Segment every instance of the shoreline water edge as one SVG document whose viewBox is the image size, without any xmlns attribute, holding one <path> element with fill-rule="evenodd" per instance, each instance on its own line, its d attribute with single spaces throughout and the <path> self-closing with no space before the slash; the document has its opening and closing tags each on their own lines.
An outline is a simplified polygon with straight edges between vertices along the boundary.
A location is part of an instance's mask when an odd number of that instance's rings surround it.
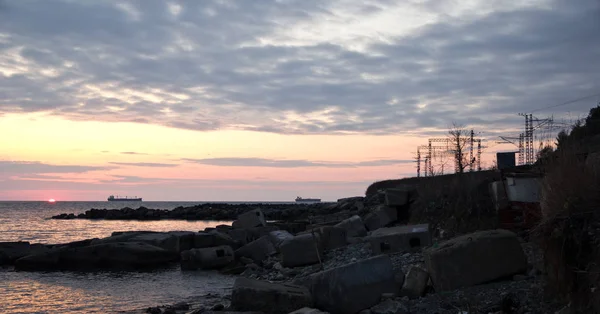
<svg viewBox="0 0 600 314">
<path fill-rule="evenodd" d="M 25 272 L 52 271 L 136 271 L 153 270 L 178 265 L 182 274 L 199 270 L 210 270 L 235 278 L 230 295 L 223 296 L 212 294 L 172 304 L 153 304 L 150 299 L 147 307 L 121 313 L 227 313 L 238 312 L 274 314 L 285 313 L 383 314 L 414 313 L 545 313 L 556 311 L 561 306 L 544 298 L 541 277 L 544 272 L 540 249 L 509 230 L 495 229 L 448 237 L 437 226 L 409 222 L 409 213 L 418 196 L 414 190 L 405 187 L 385 189 L 367 197 L 354 197 L 341 199 L 334 203 L 310 204 L 205 204 L 165 210 L 149 209 L 144 207 L 113 210 L 93 209 L 80 214 L 56 214 L 53 219 L 158 220 L 220 220 L 233 222 L 197 231 L 115 231 L 108 237 L 51 245 L 22 242 L 0 242 L 0 264 Z"/>
</svg>

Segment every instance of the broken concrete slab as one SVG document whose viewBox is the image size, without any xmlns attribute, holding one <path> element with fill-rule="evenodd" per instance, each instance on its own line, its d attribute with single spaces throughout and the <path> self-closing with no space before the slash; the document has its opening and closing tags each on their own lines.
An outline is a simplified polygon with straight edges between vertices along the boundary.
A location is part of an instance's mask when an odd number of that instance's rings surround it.
<svg viewBox="0 0 600 314">
<path fill-rule="evenodd" d="M 235 255 L 238 257 L 246 257 L 250 258 L 256 262 L 259 263 L 271 256 L 277 253 L 276 249 L 270 241 L 268 236 L 264 236 L 256 240 L 243 246 L 235 251 Z"/>
<path fill-rule="evenodd" d="M 316 308 L 335 314 L 356 314 L 362 310 L 370 308 L 380 302 L 381 295 L 385 293 L 397 293 L 398 289 L 394 277 L 394 273 L 391 259 L 385 255 L 381 255 L 314 274 L 310 276 L 310 285 Z"/>
<path fill-rule="evenodd" d="M 284 267 L 295 267 L 316 264 L 323 258 L 323 252 L 318 233 L 312 234 L 308 233 L 306 234 L 302 234 L 286 240 L 281 244 L 280 248 L 282 260 L 281 263 Z"/>
<path fill-rule="evenodd" d="M 385 205 L 379 205 L 375 211 L 367 215 L 364 220 L 366 226 L 369 231 L 373 231 L 387 226 L 398 220 L 398 213 L 397 209 L 389 207 Z"/>
<path fill-rule="evenodd" d="M 344 228 L 347 232 L 347 237 L 363 237 L 367 235 L 367 231 L 365 226 L 362 220 L 357 214 L 335 225 L 335 227 Z"/>
<path fill-rule="evenodd" d="M 233 239 L 233 238 L 226 234 L 218 231 L 214 230 L 209 232 L 200 232 L 194 234 L 193 248 L 206 248 L 226 245 L 235 248 L 239 247 L 239 243 Z"/>
<path fill-rule="evenodd" d="M 218 247 L 195 249 L 188 250 L 181 253 L 181 269 L 184 270 L 211 269 L 221 268 L 231 264 L 234 260 L 234 252 L 232 248 L 228 246 L 220 246 Z"/>
<path fill-rule="evenodd" d="M 429 273 L 425 270 L 421 268 L 416 266 L 412 266 L 407 273 L 401 290 L 400 292 L 400 296 L 406 296 L 412 299 L 418 298 L 424 295 L 429 281 Z"/>
<path fill-rule="evenodd" d="M 409 192 L 399 188 L 389 188 L 385 190 L 385 204 L 386 206 L 395 207 L 400 207 L 405 205 L 408 204 L 409 200 Z"/>
<path fill-rule="evenodd" d="M 259 226 L 261 227 L 245 228 L 239 228 L 228 230 L 227 234 L 237 241 L 242 245 L 244 245 L 256 240 L 263 236 L 268 235 L 272 231 L 280 230 L 277 226 Z"/>
<path fill-rule="evenodd" d="M 304 231 L 298 235 L 316 233 L 319 237 L 322 250 L 326 251 L 346 246 L 348 243 L 348 238 L 346 229 L 340 227 L 328 226 L 323 226 Z"/>
<path fill-rule="evenodd" d="M 281 245 L 285 240 L 294 238 L 294 235 L 293 235 L 287 231 L 283 230 L 275 230 L 268 233 L 269 238 L 277 250 L 278 250 Z"/>
<path fill-rule="evenodd" d="M 371 245 L 371 248 L 374 255 L 394 253 L 395 252 L 409 252 L 418 251 L 425 247 L 431 245 L 431 236 L 428 224 L 421 224 L 419 225 L 413 225 L 385 228 L 381 228 L 373 232 L 366 238 Z"/>
<path fill-rule="evenodd" d="M 260 209 L 255 209 L 239 215 L 237 219 L 232 225 L 235 228 L 251 228 L 261 226 L 266 226 L 266 220 L 263 213 Z"/>
<path fill-rule="evenodd" d="M 527 259 L 515 232 L 499 229 L 472 233 L 443 242 L 438 247 L 430 248 L 424 251 L 424 257 L 426 265 L 436 291 L 447 291 L 479 284 L 525 272 L 527 268 Z"/>
<path fill-rule="evenodd" d="M 269 226 L 277 227 L 280 230 L 284 230 L 294 235 L 306 230 L 307 228 L 305 227 L 309 224 L 306 222 L 275 222 L 273 223 L 268 223 L 268 227 Z"/>
<path fill-rule="evenodd" d="M 311 307 L 313 304 L 311 295 L 306 287 L 289 284 L 278 284 L 266 282 L 240 277 L 235 281 L 231 298 L 231 306 L 234 310 L 241 311 L 257 311 L 269 314 L 285 314 L 307 307 Z"/>
</svg>

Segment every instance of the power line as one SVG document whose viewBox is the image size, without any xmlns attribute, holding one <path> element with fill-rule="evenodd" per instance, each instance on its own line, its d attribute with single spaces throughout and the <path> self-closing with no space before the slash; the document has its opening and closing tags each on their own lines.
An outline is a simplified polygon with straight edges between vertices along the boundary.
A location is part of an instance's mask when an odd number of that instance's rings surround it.
<svg viewBox="0 0 600 314">
<path fill-rule="evenodd" d="M 562 103 L 555 105 L 553 105 L 536 109 L 532 111 L 530 111 L 531 113 L 542 110 L 547 109 L 553 108 L 570 104 L 583 100 L 598 96 L 600 96 L 600 93 L 596 93 L 596 94 L 589 95 Z"/>
</svg>

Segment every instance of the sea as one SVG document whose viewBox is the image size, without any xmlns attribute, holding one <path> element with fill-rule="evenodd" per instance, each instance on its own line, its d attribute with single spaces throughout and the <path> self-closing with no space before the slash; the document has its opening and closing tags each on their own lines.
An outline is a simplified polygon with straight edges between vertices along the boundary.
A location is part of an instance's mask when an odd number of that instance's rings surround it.
<svg viewBox="0 0 600 314">
<path fill-rule="evenodd" d="M 149 307 L 180 302 L 196 302 L 207 296 L 224 295 L 231 293 L 234 277 L 223 275 L 215 271 L 181 271 L 177 264 L 169 268 L 154 271 L 136 272 L 116 272 L 112 271 L 84 272 L 55 271 L 51 272 L 28 272 L 16 271 L 12 268 L 0 268 L 0 313 L 114 313 L 137 310 Z M 136 208 L 140 206 L 158 209 L 173 209 L 180 206 L 192 206 L 203 202 L 57 202 L 53 203 L 45 202 L 0 202 L 0 242 L 17 241 L 28 241 L 32 243 L 57 244 L 93 238 L 108 237 L 115 231 L 198 231 L 221 224 L 230 224 L 230 221 L 185 221 L 173 220 L 151 221 L 59 220 L 49 219 L 54 215 L 65 213 L 80 214 L 92 208 L 100 209 L 129 207 Z"/>
</svg>

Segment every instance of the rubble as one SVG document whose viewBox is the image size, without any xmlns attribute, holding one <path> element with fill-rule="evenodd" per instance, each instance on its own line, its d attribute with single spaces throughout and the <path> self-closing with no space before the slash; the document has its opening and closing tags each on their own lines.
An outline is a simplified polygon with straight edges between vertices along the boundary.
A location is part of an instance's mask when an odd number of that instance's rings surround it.
<svg viewBox="0 0 600 314">
<path fill-rule="evenodd" d="M 438 246 L 424 251 L 425 261 L 435 287 L 438 292 L 451 290 L 483 283 L 524 272 L 527 270 L 527 259 L 516 235 L 512 232 L 505 230 L 488 230 L 461 236 L 442 243 Z"/>
<path fill-rule="evenodd" d="M 234 310 L 241 311 L 259 311 L 264 313 L 285 314 L 307 307 L 312 307 L 313 303 L 309 290 L 305 287 L 288 284 L 278 284 L 249 279 L 241 277 L 236 279 L 233 289 L 231 300 L 231 305 Z"/>
</svg>

